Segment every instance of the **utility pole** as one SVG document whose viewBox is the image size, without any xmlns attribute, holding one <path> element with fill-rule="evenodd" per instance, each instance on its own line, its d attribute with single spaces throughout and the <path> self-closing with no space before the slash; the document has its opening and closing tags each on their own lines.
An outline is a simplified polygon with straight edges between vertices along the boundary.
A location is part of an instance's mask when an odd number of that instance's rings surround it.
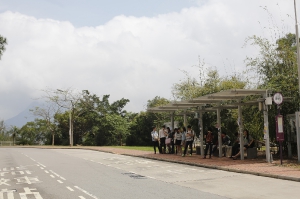
<svg viewBox="0 0 300 199">
<path fill-rule="evenodd" d="M 299 35 L 298 30 L 297 15 L 296 4 L 296 0 L 294 0 L 294 4 L 295 18 L 296 38 L 297 57 L 298 79 L 299 92 L 298 94 L 300 97 L 300 60 L 299 43 Z M 296 120 L 297 128 L 296 126 L 297 134 L 297 148 L 298 158 L 298 162 L 300 162 L 300 120 L 300 112 L 296 112 L 295 114 L 296 116 Z M 299 111 L 300 109 L 300 104 L 299 106 Z"/>
</svg>

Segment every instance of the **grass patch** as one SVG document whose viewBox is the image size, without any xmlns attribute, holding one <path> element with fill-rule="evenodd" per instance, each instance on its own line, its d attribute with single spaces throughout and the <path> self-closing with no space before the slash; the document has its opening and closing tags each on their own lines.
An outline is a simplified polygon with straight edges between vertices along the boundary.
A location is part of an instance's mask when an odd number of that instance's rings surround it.
<svg viewBox="0 0 300 199">
<path fill-rule="evenodd" d="M 129 149 L 134 150 L 149 151 L 153 151 L 153 147 L 149 146 L 109 146 L 115 148 Z"/>
</svg>

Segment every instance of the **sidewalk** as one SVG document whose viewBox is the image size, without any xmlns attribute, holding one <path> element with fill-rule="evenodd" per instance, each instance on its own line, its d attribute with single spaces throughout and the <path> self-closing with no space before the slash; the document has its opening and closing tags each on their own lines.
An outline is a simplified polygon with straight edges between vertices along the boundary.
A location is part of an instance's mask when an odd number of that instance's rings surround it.
<svg viewBox="0 0 300 199">
<path fill-rule="evenodd" d="M 283 162 L 285 166 L 280 165 L 280 160 L 277 160 L 272 163 L 268 163 L 263 159 L 257 158 L 259 159 L 243 160 L 232 160 L 231 158 L 223 157 L 222 158 L 216 157 L 212 157 L 212 159 L 202 159 L 203 156 L 197 155 L 182 157 L 180 155 L 170 154 L 153 154 L 153 152 L 136 150 L 116 148 L 112 147 L 87 147 L 83 146 L 69 147 L 35 146 L 23 146 L 31 148 L 35 147 L 37 148 L 58 149 L 79 149 L 92 150 L 111 153 L 145 158 L 163 161 L 173 162 L 190 165 L 203 167 L 222 170 L 226 171 L 242 173 L 255 175 L 274 178 L 295 181 L 300 182 L 300 167 L 296 168 L 291 166 L 286 166 L 289 162 L 285 159 Z"/>
<path fill-rule="evenodd" d="M 242 173 L 255 175 L 274 178 L 295 181 L 300 182 L 300 169 L 291 167 L 283 166 L 280 165 L 280 160 L 275 161 L 272 163 L 267 163 L 265 159 L 237 160 L 232 160 L 231 158 L 223 157 L 222 158 L 216 157 L 212 157 L 212 159 L 202 159 L 203 156 L 197 155 L 182 157 L 180 155 L 170 154 L 153 154 L 153 152 L 124 149 L 115 148 L 107 147 L 98 147 L 91 150 L 96 150 L 118 154 L 134 156 L 163 161 L 173 162 L 190 165 L 222 170 L 226 171 Z M 286 159 L 283 163 L 287 163 Z"/>
</svg>

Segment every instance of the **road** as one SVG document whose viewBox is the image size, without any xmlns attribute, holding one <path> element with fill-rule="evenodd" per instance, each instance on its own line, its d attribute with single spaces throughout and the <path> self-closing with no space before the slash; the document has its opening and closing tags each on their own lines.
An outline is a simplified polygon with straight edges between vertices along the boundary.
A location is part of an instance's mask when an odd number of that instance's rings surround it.
<svg viewBox="0 0 300 199">
<path fill-rule="evenodd" d="M 225 198 L 272 198 L 272 199 L 289 197 L 289 199 L 296 198 L 300 198 L 300 183 L 296 182 L 230 172 L 178 164 L 120 155 L 87 150 L 73 149 L 46 149 L 24 148 L 0 148 L 0 199 L 95 199 L 106 198 L 110 199 L 123 198 L 131 198 L 129 199 L 142 198 L 148 199 L 157 198 L 187 198 L 191 199 L 208 198 L 214 199 Z"/>
</svg>

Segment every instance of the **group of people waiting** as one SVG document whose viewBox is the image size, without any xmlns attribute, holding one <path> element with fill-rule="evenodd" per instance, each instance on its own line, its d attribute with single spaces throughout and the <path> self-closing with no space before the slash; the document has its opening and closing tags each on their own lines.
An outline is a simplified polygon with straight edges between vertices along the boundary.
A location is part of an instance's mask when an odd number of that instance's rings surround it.
<svg viewBox="0 0 300 199">
<path fill-rule="evenodd" d="M 230 158 L 234 158 L 232 159 L 235 160 L 240 156 L 240 139 L 239 134 L 237 131 L 235 134 L 235 138 L 233 143 L 231 143 L 230 137 L 225 133 L 227 132 L 223 132 L 221 133 L 222 147 L 222 153 L 225 158 L 226 156 L 226 147 L 231 146 L 232 148 Z M 205 143 L 206 145 L 203 158 L 206 159 L 207 153 L 208 155 L 208 150 L 210 150 L 209 157 L 210 158 L 213 153 L 218 149 L 218 140 L 213 138 L 217 137 L 212 133 L 212 128 L 209 128 L 207 134 L 203 137 L 205 137 Z M 254 147 L 254 140 L 251 135 L 250 135 L 248 130 L 245 129 L 243 132 L 243 142 L 244 140 L 243 146 L 244 150 Z"/>
<path fill-rule="evenodd" d="M 190 152 L 189 155 L 191 156 L 193 152 L 193 148 L 192 146 L 194 141 L 195 135 L 194 131 L 192 130 L 190 124 L 186 129 L 185 127 L 181 128 L 175 128 L 173 132 L 169 127 L 166 128 L 164 124 L 161 129 L 157 132 L 154 126 L 151 134 L 154 150 L 155 155 L 156 153 L 156 148 L 158 148 L 160 154 L 168 153 L 171 154 L 179 154 L 186 157 L 187 149 L 190 148 Z M 240 154 L 240 141 L 239 134 L 235 132 L 235 138 L 232 143 L 230 137 L 226 133 L 222 131 L 221 138 L 222 142 L 221 147 L 222 145 L 222 154 L 226 157 L 226 146 L 232 146 L 231 156 L 235 161 Z M 208 154 L 210 159 L 213 153 L 218 149 L 218 137 L 213 132 L 213 128 L 210 127 L 204 136 L 205 142 L 204 142 L 206 146 L 204 152 L 204 160 Z M 254 145 L 254 139 L 249 134 L 248 130 L 244 130 L 244 151 L 248 148 L 252 148 Z M 184 147 L 184 151 L 182 153 L 182 147 Z"/>
<path fill-rule="evenodd" d="M 160 153 L 165 154 L 163 153 L 175 154 L 179 154 L 183 156 L 183 157 L 186 155 L 188 147 L 190 148 L 190 153 L 189 155 L 191 156 L 193 152 L 193 148 L 192 145 L 194 140 L 195 134 L 190 125 L 186 129 L 185 127 L 181 128 L 175 128 L 173 132 L 171 130 L 168 126 L 167 129 L 164 124 L 161 129 L 157 132 L 155 127 L 153 127 L 151 134 L 154 150 L 155 155 L 156 153 L 156 148 L 158 148 L 159 152 Z M 182 147 L 184 147 L 184 151 L 182 153 Z"/>
</svg>

